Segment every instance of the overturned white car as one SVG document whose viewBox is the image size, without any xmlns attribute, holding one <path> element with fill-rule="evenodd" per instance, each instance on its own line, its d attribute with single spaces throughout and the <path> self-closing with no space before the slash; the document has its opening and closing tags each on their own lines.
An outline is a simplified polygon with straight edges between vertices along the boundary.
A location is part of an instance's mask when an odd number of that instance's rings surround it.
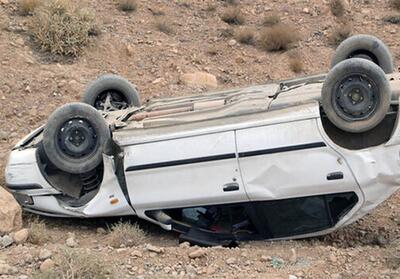
<svg viewBox="0 0 400 279">
<path fill-rule="evenodd" d="M 153 100 L 142 105 L 134 87 L 121 77 L 106 74 L 90 84 L 83 97 L 83 103 L 67 104 L 54 111 L 44 126 L 37 129 L 20 141 L 12 150 L 6 169 L 6 185 L 25 210 L 49 216 L 74 217 L 89 217 L 135 215 L 157 224 L 166 229 L 180 232 L 182 240 L 204 245 L 226 244 L 235 241 L 252 239 L 300 238 L 325 234 L 351 223 L 363 216 L 400 188 L 400 125 L 397 121 L 400 89 L 400 73 L 393 73 L 393 64 L 389 49 L 379 40 L 371 36 L 359 35 L 348 39 L 339 46 L 332 61 L 332 68 L 327 75 L 320 75 L 201 95 Z"/>
</svg>

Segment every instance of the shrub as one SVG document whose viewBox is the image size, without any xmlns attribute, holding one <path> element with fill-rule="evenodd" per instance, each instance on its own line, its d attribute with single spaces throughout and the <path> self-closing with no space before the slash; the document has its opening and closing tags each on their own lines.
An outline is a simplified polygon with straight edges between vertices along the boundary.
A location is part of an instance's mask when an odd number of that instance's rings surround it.
<svg viewBox="0 0 400 279">
<path fill-rule="evenodd" d="M 382 19 L 386 22 L 393 24 L 400 24 L 400 15 L 388 15 L 390 16 L 386 16 Z"/>
<path fill-rule="evenodd" d="M 267 28 L 261 33 L 260 40 L 260 47 L 265 50 L 270 51 L 277 51 L 286 50 L 291 47 L 293 43 L 298 42 L 299 38 L 294 28 L 290 26 L 283 24 L 278 24 L 268 28 Z"/>
<path fill-rule="evenodd" d="M 90 278 L 103 279 L 110 278 L 109 274 L 113 271 L 110 265 L 107 265 L 107 263 L 99 257 L 96 257 L 95 255 L 76 249 L 66 249 L 56 256 L 54 260 L 56 264 L 56 268 L 54 270 L 45 272 L 40 272 L 36 273 L 33 277 L 35 279 L 60 278 L 67 279 Z"/>
<path fill-rule="evenodd" d="M 127 247 L 136 246 L 144 243 L 146 238 L 146 234 L 136 223 L 132 224 L 129 222 L 123 222 L 121 221 L 112 225 L 110 231 L 111 231 L 109 236 L 110 238 L 110 245 L 117 248 L 123 246 Z"/>
<path fill-rule="evenodd" d="M 20 15 L 24 16 L 31 15 L 38 6 L 39 6 L 40 2 L 39 0 L 19 0 L 18 3 L 18 11 Z"/>
<path fill-rule="evenodd" d="M 132 12 L 137 10 L 137 5 L 136 0 L 119 0 L 118 2 L 118 6 L 119 10 L 126 12 Z"/>
<path fill-rule="evenodd" d="M 50 52 L 52 54 L 75 57 L 80 53 L 89 42 L 89 34 L 93 27 L 93 16 L 86 10 L 79 9 L 67 0 L 52 0 L 36 9 L 33 15 L 33 19 L 31 25 L 31 32 L 34 42 L 39 46 L 41 50 Z"/>
<path fill-rule="evenodd" d="M 243 44 L 251 45 L 254 44 L 255 40 L 255 37 L 254 32 L 252 29 L 248 28 L 243 28 L 245 29 L 241 29 L 236 33 L 235 38 L 237 41 Z"/>
<path fill-rule="evenodd" d="M 40 245 L 45 243 L 50 240 L 50 236 L 46 227 L 45 223 L 42 221 L 37 217 L 38 218 L 33 219 L 30 224 L 28 242 L 29 242 L 33 244 Z"/>
<path fill-rule="evenodd" d="M 390 2 L 390 6 L 396 9 L 396 10 L 400 10 L 400 0 L 391 0 Z"/>
<path fill-rule="evenodd" d="M 155 22 L 156 29 L 166 34 L 172 34 L 173 32 L 172 24 L 167 20 L 165 19 L 160 19 Z"/>
<path fill-rule="evenodd" d="M 240 25 L 244 24 L 245 20 L 243 15 L 239 7 L 232 7 L 227 9 L 226 9 L 222 15 L 221 14 L 221 19 L 225 22 L 229 24 L 236 25 Z"/>
<path fill-rule="evenodd" d="M 340 17 L 344 15 L 345 11 L 345 7 L 343 1 L 344 0 L 331 0 L 330 5 L 330 9 L 333 15 L 337 17 Z"/>
<path fill-rule="evenodd" d="M 328 39 L 330 44 L 333 46 L 337 46 L 344 40 L 350 36 L 352 32 L 352 27 L 351 25 L 347 23 L 342 23 L 344 24 L 341 24 L 335 28 L 333 30 L 331 34 Z"/>
<path fill-rule="evenodd" d="M 299 73 L 303 71 L 303 63 L 298 53 L 294 53 L 289 56 L 289 66 L 292 71 L 296 73 Z"/>
<path fill-rule="evenodd" d="M 277 14 L 273 13 L 271 14 L 269 14 L 264 17 L 263 21 L 263 25 L 266 26 L 272 26 L 281 22 L 280 18 Z"/>
</svg>

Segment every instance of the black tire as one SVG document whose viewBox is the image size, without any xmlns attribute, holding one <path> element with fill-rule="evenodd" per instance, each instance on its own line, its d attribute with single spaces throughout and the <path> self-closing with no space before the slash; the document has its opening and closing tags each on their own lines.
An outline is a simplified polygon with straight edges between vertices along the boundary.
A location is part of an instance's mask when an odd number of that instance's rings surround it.
<svg viewBox="0 0 400 279">
<path fill-rule="evenodd" d="M 331 69 L 324 82 L 322 89 L 322 106 L 329 120 L 338 128 L 348 132 L 358 133 L 370 130 L 379 124 L 384 118 L 389 109 L 391 97 L 391 92 L 389 83 L 382 69 L 371 61 L 365 59 L 353 58 L 341 62 Z"/>
<path fill-rule="evenodd" d="M 43 131 L 43 147 L 48 159 L 59 169 L 66 172 L 74 174 L 85 173 L 94 169 L 102 162 L 102 153 L 104 145 L 110 137 L 110 132 L 107 123 L 99 112 L 91 106 L 81 103 L 69 103 L 57 109 L 50 116 Z"/>
<path fill-rule="evenodd" d="M 81 101 L 94 107 L 98 110 L 109 111 L 125 109 L 129 107 L 134 106 L 139 107 L 141 104 L 138 92 L 135 88 L 130 82 L 123 78 L 117 75 L 110 74 L 106 74 L 101 76 L 95 80 L 90 83 L 87 87 L 81 99 Z"/>
<path fill-rule="evenodd" d="M 331 61 L 331 68 L 332 68 L 339 63 L 344 60 L 352 58 L 361 58 L 373 61 L 376 64 L 381 67 L 384 72 L 388 74 L 394 72 L 393 61 L 390 51 L 386 45 L 382 41 L 377 38 L 373 36 L 367 35 L 355 35 L 343 41 L 337 48 L 335 52 Z"/>
</svg>

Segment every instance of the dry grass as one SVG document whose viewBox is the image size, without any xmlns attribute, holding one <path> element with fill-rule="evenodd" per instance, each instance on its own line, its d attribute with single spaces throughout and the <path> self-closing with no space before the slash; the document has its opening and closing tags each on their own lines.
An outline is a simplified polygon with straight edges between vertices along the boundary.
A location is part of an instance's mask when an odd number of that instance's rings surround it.
<svg viewBox="0 0 400 279">
<path fill-rule="evenodd" d="M 230 38 L 234 36 L 234 30 L 231 28 L 225 28 L 227 29 L 222 29 L 220 32 L 220 36 L 226 38 Z"/>
<path fill-rule="evenodd" d="M 155 25 L 155 26 L 158 31 L 159 31 L 169 35 L 169 34 L 173 34 L 174 30 L 173 29 L 171 22 L 164 18 L 163 18 L 156 20 Z"/>
<path fill-rule="evenodd" d="M 237 41 L 243 44 L 252 45 L 255 43 L 255 32 L 250 28 L 244 28 L 242 29 L 241 29 L 236 32 L 235 37 L 236 41 Z"/>
<path fill-rule="evenodd" d="M 86 279 L 94 278 L 98 279 L 115 278 L 109 274 L 113 274 L 112 267 L 99 257 L 90 253 L 84 252 L 77 249 L 66 249 L 56 256 L 54 260 L 56 264 L 56 268 L 54 270 L 45 272 L 39 272 L 33 275 L 33 279 L 48 279 L 52 278 L 75 279 L 88 278 Z"/>
<path fill-rule="evenodd" d="M 343 16 L 345 12 L 345 6 L 343 0 L 331 0 L 330 3 L 330 8 L 331 12 L 334 16 L 339 17 Z"/>
<path fill-rule="evenodd" d="M 393 24 L 400 24 L 400 15 L 388 15 L 390 16 L 385 16 L 383 19 L 383 21 Z"/>
<path fill-rule="evenodd" d="M 268 27 L 271 26 L 278 24 L 281 20 L 279 16 L 275 13 L 271 13 L 271 14 L 266 15 L 263 20 L 263 25 Z"/>
<path fill-rule="evenodd" d="M 118 0 L 118 9 L 122 11 L 127 12 L 129 13 L 137 10 L 137 4 L 136 0 Z"/>
<path fill-rule="evenodd" d="M 144 243 L 146 238 L 146 234 L 136 223 L 132 224 L 129 222 L 123 222 L 121 221 L 111 226 L 109 235 L 110 241 L 110 245 L 117 248 L 125 246 L 126 247 L 130 247 L 139 245 Z"/>
<path fill-rule="evenodd" d="M 295 73 L 299 73 L 303 71 L 304 66 L 300 56 L 299 53 L 295 52 L 294 52 L 289 55 L 289 66 L 291 70 Z"/>
<path fill-rule="evenodd" d="M 35 10 L 30 27 L 31 34 L 34 41 L 42 51 L 46 51 L 56 55 L 76 57 L 84 48 L 89 42 L 89 36 L 94 24 L 94 16 L 86 10 L 77 7 L 71 2 L 67 0 L 51 0 L 42 5 Z"/>
<path fill-rule="evenodd" d="M 236 25 L 240 25 L 244 24 L 245 20 L 244 16 L 239 7 L 230 7 L 225 10 L 221 16 L 221 19 L 225 22 L 229 24 Z"/>
<path fill-rule="evenodd" d="M 270 51 L 282 51 L 289 49 L 293 44 L 299 40 L 299 36 L 297 34 L 295 29 L 291 26 L 284 24 L 278 24 L 266 29 L 261 33 L 259 43 L 260 47 L 265 50 Z"/>
<path fill-rule="evenodd" d="M 32 15 L 35 9 L 40 5 L 40 1 L 38 0 L 19 0 L 18 3 L 18 13 L 23 16 L 25 16 Z"/>
<path fill-rule="evenodd" d="M 400 0 L 391 0 L 390 2 L 390 6 L 394 8 L 395 9 L 400 11 Z"/>
<path fill-rule="evenodd" d="M 343 23 L 334 28 L 331 34 L 328 38 L 329 42 L 331 45 L 336 47 L 337 46 L 344 40 L 350 36 L 352 32 L 352 25 L 348 23 Z"/>
<path fill-rule="evenodd" d="M 207 4 L 207 5 L 205 9 L 207 12 L 213 12 L 217 10 L 217 6 L 214 4 L 211 3 Z"/>
<path fill-rule="evenodd" d="M 28 242 L 33 243 L 31 244 L 41 245 L 49 241 L 50 240 L 50 236 L 46 227 L 45 223 L 38 218 L 37 217 L 32 220 L 30 224 Z"/>
</svg>

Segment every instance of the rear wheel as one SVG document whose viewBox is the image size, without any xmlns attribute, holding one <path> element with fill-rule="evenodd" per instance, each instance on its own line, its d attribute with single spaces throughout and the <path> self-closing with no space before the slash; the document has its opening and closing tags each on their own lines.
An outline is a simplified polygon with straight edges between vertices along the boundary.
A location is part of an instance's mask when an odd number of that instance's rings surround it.
<svg viewBox="0 0 400 279">
<path fill-rule="evenodd" d="M 368 60 L 357 58 L 353 58 L 341 62 L 334 67 L 328 74 L 324 82 L 322 90 L 322 105 L 325 112 L 330 121 L 338 128 L 349 132 L 358 133 L 370 130 L 379 124 L 384 118 L 390 106 L 391 94 L 390 86 L 385 74 L 380 67 Z"/>
<path fill-rule="evenodd" d="M 43 147 L 48 159 L 58 168 L 63 171 L 76 174 L 85 173 L 94 169 L 102 162 L 102 151 L 105 144 L 110 137 L 110 133 L 107 125 L 101 114 L 95 109 L 87 104 L 77 103 L 71 103 L 63 106 L 54 111 L 50 116 L 44 129 L 43 140 Z"/>
<path fill-rule="evenodd" d="M 140 106 L 140 102 L 139 95 L 136 89 L 130 82 L 123 78 L 117 75 L 110 74 L 106 74 L 91 82 L 87 87 L 82 97 L 82 102 L 86 103 L 92 106 L 98 110 L 105 111 L 111 111 L 122 110 L 132 106 Z"/>
<path fill-rule="evenodd" d="M 373 62 L 379 66 L 386 74 L 394 72 L 393 61 L 389 48 L 381 41 L 377 38 L 373 36 L 367 35 L 355 35 L 343 41 L 337 48 L 332 58 L 331 64 L 331 68 L 332 68 L 339 63 L 347 59 L 355 58 L 359 58 L 369 60 Z"/>
</svg>

